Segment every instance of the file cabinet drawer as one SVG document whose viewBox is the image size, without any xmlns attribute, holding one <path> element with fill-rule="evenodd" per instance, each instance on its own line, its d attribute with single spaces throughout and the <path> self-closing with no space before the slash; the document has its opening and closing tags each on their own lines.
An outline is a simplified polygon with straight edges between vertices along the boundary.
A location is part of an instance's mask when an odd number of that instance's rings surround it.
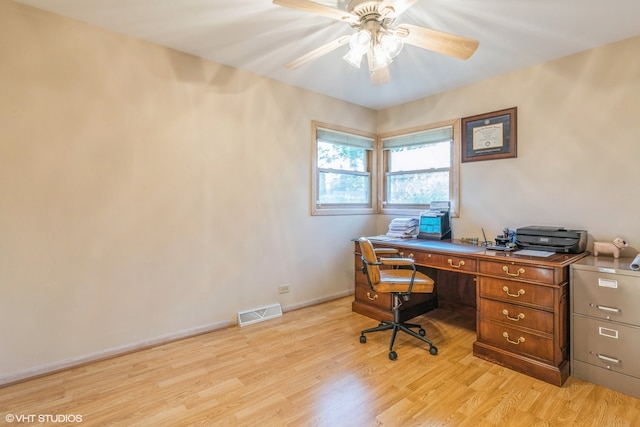
<svg viewBox="0 0 640 427">
<path fill-rule="evenodd" d="M 613 322 L 573 315 L 573 331 L 574 335 L 572 352 L 575 359 L 616 372 L 640 378 L 640 364 L 637 359 L 640 352 L 640 327 L 624 325 Z"/>
<path fill-rule="evenodd" d="M 640 311 L 637 306 L 640 301 L 640 282 L 637 277 L 629 276 L 622 274 L 614 274 L 595 271 L 589 271 L 574 269 L 572 279 L 575 283 L 573 293 L 574 312 L 602 319 L 606 319 L 633 325 L 640 324 Z"/>
<path fill-rule="evenodd" d="M 506 261 L 502 261 L 498 262 L 481 260 L 479 264 L 479 270 L 481 273 L 493 275 L 510 279 L 529 280 L 543 283 L 556 284 L 555 275 L 555 271 L 552 267 L 536 266 L 529 264 L 522 264 Z"/>
<path fill-rule="evenodd" d="M 524 304 L 553 310 L 554 306 L 554 289 L 550 287 L 542 286 L 536 284 L 516 281 L 513 281 L 484 277 L 479 278 L 479 292 L 481 297 L 491 298 L 516 304 Z"/>
<path fill-rule="evenodd" d="M 529 308 L 508 303 L 481 298 L 479 302 L 479 312 L 485 317 L 490 320 L 507 324 L 508 326 L 527 328 L 549 334 L 553 333 L 554 329 L 554 325 L 553 321 L 554 317 L 553 313 Z"/>
<path fill-rule="evenodd" d="M 478 336 L 478 341 L 485 343 L 512 353 L 518 353 L 528 357 L 535 357 L 547 361 L 553 361 L 553 336 L 544 334 L 539 335 L 521 329 L 510 327 L 502 323 L 495 322 L 481 318 L 479 322 L 477 330 Z"/>
</svg>

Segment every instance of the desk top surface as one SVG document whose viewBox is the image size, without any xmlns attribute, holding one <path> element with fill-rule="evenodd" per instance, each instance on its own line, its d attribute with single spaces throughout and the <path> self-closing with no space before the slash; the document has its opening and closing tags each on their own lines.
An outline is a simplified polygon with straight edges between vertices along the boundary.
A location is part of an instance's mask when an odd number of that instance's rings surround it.
<svg viewBox="0 0 640 427">
<path fill-rule="evenodd" d="M 464 243 L 458 240 L 433 240 L 417 239 L 391 238 L 384 236 L 373 236 L 368 238 L 375 246 L 380 247 L 388 246 L 433 252 L 440 252 L 450 254 L 467 255 L 475 258 L 492 259 L 496 259 L 502 261 L 508 261 L 541 264 L 546 264 L 558 266 L 568 265 L 580 259 L 589 255 L 589 251 L 578 254 L 572 254 L 531 251 L 524 250 L 502 251 L 488 250 L 483 246 Z"/>
</svg>

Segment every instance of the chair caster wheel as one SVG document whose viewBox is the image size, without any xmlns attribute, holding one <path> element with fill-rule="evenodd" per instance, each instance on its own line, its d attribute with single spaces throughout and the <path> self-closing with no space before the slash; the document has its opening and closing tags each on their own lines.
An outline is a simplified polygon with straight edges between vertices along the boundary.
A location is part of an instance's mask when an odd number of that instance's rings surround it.
<svg viewBox="0 0 640 427">
<path fill-rule="evenodd" d="M 431 346 L 429 350 L 430 354 L 433 355 L 437 355 L 438 351 L 438 350 L 435 346 Z"/>
<path fill-rule="evenodd" d="M 390 360 L 396 360 L 397 358 L 397 353 L 394 351 L 390 351 L 388 355 Z"/>
<path fill-rule="evenodd" d="M 359 341 L 360 339 L 360 343 L 364 343 L 362 344 L 366 343 L 367 339 L 366 341 L 366 336 L 362 335 L 361 334 Z"/>
<path fill-rule="evenodd" d="M 420 336 L 424 337 L 426 334 L 425 330 L 422 328 L 420 328 L 418 332 Z"/>
</svg>

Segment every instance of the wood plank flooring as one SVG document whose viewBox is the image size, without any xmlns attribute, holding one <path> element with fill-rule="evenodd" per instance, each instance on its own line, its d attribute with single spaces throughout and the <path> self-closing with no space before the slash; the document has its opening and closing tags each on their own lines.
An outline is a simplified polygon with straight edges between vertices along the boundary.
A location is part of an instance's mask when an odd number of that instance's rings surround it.
<svg viewBox="0 0 640 427">
<path fill-rule="evenodd" d="M 397 361 L 387 359 L 389 332 L 370 334 L 366 344 L 359 344 L 359 331 L 378 323 L 351 311 L 351 297 L 285 313 L 282 317 L 240 328 L 233 327 L 163 345 L 0 388 L 0 425 L 167 426 L 461 426 L 640 426 L 640 400 L 572 377 L 561 387 L 553 386 L 474 357 L 471 352 L 475 333 L 469 320 L 454 313 L 438 309 L 413 320 L 422 325 L 439 350 L 438 356 L 430 356 L 427 347 L 403 334 L 396 341 Z M 39 422 L 41 415 L 64 416 L 79 415 L 82 422 Z M 31 422 L 7 422 L 14 416 L 34 416 Z"/>
</svg>

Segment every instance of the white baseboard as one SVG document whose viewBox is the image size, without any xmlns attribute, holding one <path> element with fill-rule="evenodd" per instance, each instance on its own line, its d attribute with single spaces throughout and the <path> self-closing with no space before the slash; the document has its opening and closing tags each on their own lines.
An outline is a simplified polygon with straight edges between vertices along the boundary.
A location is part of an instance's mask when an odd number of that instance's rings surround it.
<svg viewBox="0 0 640 427">
<path fill-rule="evenodd" d="M 291 311 L 315 305 L 319 304 L 344 297 L 355 294 L 352 288 L 351 290 L 344 291 L 339 293 L 328 296 L 299 303 L 295 304 L 287 305 L 282 305 L 283 312 Z"/>
<path fill-rule="evenodd" d="M 153 339 L 143 341 L 132 344 L 116 347 L 85 355 L 56 362 L 46 364 L 22 371 L 0 376 L 0 386 L 3 386 L 41 376 L 47 375 L 81 365 L 98 361 L 118 356 L 182 339 L 225 328 L 235 324 L 232 322 L 219 322 L 158 337 Z"/>
</svg>

